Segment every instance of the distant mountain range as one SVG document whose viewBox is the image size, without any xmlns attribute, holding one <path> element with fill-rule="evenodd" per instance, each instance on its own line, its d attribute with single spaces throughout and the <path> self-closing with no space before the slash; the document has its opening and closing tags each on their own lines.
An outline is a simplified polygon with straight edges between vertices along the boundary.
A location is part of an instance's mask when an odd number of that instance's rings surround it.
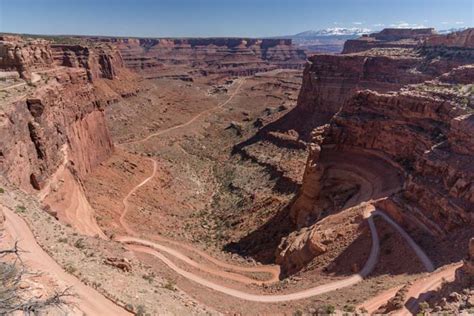
<svg viewBox="0 0 474 316">
<path fill-rule="evenodd" d="M 283 36 L 284 38 L 301 39 L 306 39 L 326 37 L 357 37 L 362 35 L 379 31 L 380 30 L 374 30 L 367 28 L 345 28 L 336 27 L 332 28 L 327 28 L 319 30 L 310 30 L 299 33 L 292 35 Z M 452 28 L 444 30 L 436 30 L 440 34 L 445 34 L 464 30 L 468 27 L 463 27 L 461 28 Z"/>
<path fill-rule="evenodd" d="M 371 30 L 367 28 L 342 28 L 336 27 L 334 28 L 329 28 L 318 30 L 310 30 L 296 34 L 291 36 L 293 38 L 313 38 L 317 37 L 340 36 L 359 36 L 371 32 Z"/>
<path fill-rule="evenodd" d="M 363 34 L 378 32 L 380 30 L 373 30 L 366 28 L 345 28 L 336 27 L 332 28 L 327 28 L 319 30 L 309 30 L 292 35 L 280 36 L 277 38 L 287 38 L 291 39 L 295 45 L 310 52 L 341 52 L 345 41 L 349 39 L 353 39 L 359 37 Z M 443 30 L 436 30 L 440 34 L 445 34 L 465 30 L 467 27 L 461 28 L 454 28 Z"/>
</svg>

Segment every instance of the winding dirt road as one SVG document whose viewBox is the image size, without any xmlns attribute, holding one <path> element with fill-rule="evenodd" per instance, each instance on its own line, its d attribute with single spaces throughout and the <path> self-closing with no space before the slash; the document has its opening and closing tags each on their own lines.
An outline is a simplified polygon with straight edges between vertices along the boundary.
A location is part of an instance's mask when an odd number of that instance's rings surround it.
<svg viewBox="0 0 474 316">
<path fill-rule="evenodd" d="M 380 248 L 379 239 L 373 219 L 374 216 L 380 216 L 398 231 L 409 244 L 428 271 L 433 271 L 433 264 L 422 250 L 400 226 L 380 210 L 375 210 L 372 205 L 367 207 L 364 216 L 368 222 L 371 233 L 372 243 L 370 254 L 362 270 L 358 273 L 344 279 L 290 294 L 278 295 L 261 295 L 248 293 L 215 283 L 179 267 L 171 260 L 163 254 L 163 252 L 194 268 L 221 277 L 247 284 L 252 283 L 273 283 L 279 280 L 279 268 L 270 266 L 252 267 L 241 267 L 222 262 L 191 246 L 159 236 L 153 236 L 154 241 L 145 240 L 136 237 L 138 234 L 130 228 L 125 219 L 129 208 L 128 199 L 141 187 L 153 179 L 157 171 L 157 162 L 151 158 L 147 158 L 153 165 L 153 172 L 126 195 L 123 200 L 123 211 L 120 217 L 121 224 L 129 236 L 120 236 L 115 239 L 126 244 L 130 250 L 149 254 L 155 256 L 171 269 L 180 275 L 192 281 L 216 291 L 244 300 L 260 302 L 278 302 L 303 299 L 318 295 L 353 285 L 361 281 L 372 272 L 378 260 Z M 218 266 L 228 270 L 257 273 L 266 272 L 272 275 L 270 279 L 263 281 L 254 279 L 231 272 L 218 270 L 206 264 L 199 263 L 180 252 L 177 248 L 183 248 L 194 253 Z M 226 101 L 213 108 L 200 113 L 187 122 L 149 135 L 142 139 L 123 143 L 120 145 L 141 143 L 155 137 L 180 128 L 188 126 L 203 115 L 228 104 L 238 92 L 243 83 L 243 79 L 236 89 Z M 362 179 L 367 189 L 357 195 L 357 199 L 366 201 L 383 192 L 387 191 L 383 183 L 373 184 Z M 178 247 L 174 249 L 159 242 L 160 241 Z M 360 180 L 360 175 L 352 170 L 353 176 Z M 372 177 L 380 182 L 381 177 Z"/>
<path fill-rule="evenodd" d="M 33 234 L 23 219 L 5 207 L 1 207 L 6 219 L 6 230 L 13 240 L 19 240 L 19 246 L 22 250 L 20 256 L 25 264 L 32 267 L 36 270 L 40 271 L 57 279 L 66 285 L 72 287 L 72 291 L 79 297 L 72 299 L 73 303 L 83 312 L 88 315 L 132 315 L 124 310 L 95 290 L 87 286 L 75 277 L 65 272 L 37 243 Z"/>
<path fill-rule="evenodd" d="M 406 295 L 407 299 L 403 309 L 400 311 L 399 315 L 411 315 L 417 312 L 418 310 L 419 303 L 425 301 L 429 298 L 431 294 L 430 291 L 436 290 L 441 286 L 444 281 L 450 282 L 454 281 L 455 277 L 455 271 L 464 263 L 460 262 L 445 268 L 443 268 L 421 279 L 416 281 L 409 289 Z"/>
<path fill-rule="evenodd" d="M 279 302 L 304 299 L 353 285 L 359 282 L 373 270 L 377 262 L 379 254 L 379 239 L 372 216 L 368 216 L 368 221 L 372 237 L 372 245 L 370 254 L 368 259 L 360 273 L 344 279 L 315 287 L 305 290 L 289 294 L 277 295 L 261 295 L 248 293 L 217 284 L 178 267 L 164 255 L 154 249 L 150 249 L 149 245 L 159 249 L 160 245 L 149 242 L 144 243 L 140 240 L 128 238 L 123 238 L 122 241 L 128 242 L 132 241 L 134 244 L 127 246 L 130 250 L 142 252 L 153 255 L 159 259 L 175 272 L 188 279 L 199 284 L 214 290 L 243 300 L 267 303 Z M 135 245 L 137 243 L 141 245 Z"/>
<path fill-rule="evenodd" d="M 244 300 L 269 303 L 303 299 L 329 292 L 356 284 L 372 272 L 378 260 L 380 246 L 378 234 L 373 220 L 374 216 L 380 216 L 398 231 L 414 251 L 428 271 L 433 271 L 433 264 L 423 251 L 400 226 L 383 212 L 375 209 L 372 205 L 367 205 L 364 215 L 369 225 L 372 241 L 371 252 L 362 270 L 358 273 L 344 279 L 293 293 L 281 295 L 261 295 L 248 293 L 215 283 L 179 267 L 171 260 L 160 252 L 166 253 L 190 266 L 221 277 L 244 283 L 269 283 L 278 281 L 278 275 L 273 267 L 267 271 L 268 267 L 240 267 L 220 262 L 216 259 L 204 254 L 200 251 L 188 245 L 158 236 L 154 236 L 155 242 L 130 236 L 120 236 L 115 239 L 126 244 L 130 250 L 149 254 L 155 256 L 171 269 L 180 275 L 192 281 L 216 291 Z M 218 265 L 236 271 L 257 272 L 272 272 L 273 278 L 266 281 L 255 280 L 248 277 L 225 271 L 216 270 L 205 264 L 198 263 L 175 249 L 159 243 L 158 241 L 169 243 L 196 253 Z M 128 200 L 130 196 L 154 177 L 157 170 L 157 164 L 154 159 L 148 158 L 153 164 L 153 173 L 132 189 L 123 200 L 124 209 L 120 217 L 120 222 L 129 235 L 138 235 L 127 224 L 125 218 L 129 208 Z M 378 190 L 371 189 L 367 191 L 373 194 Z M 364 194 L 364 199 L 370 198 Z"/>
<path fill-rule="evenodd" d="M 169 254 L 191 266 L 214 275 L 222 277 L 246 284 L 268 284 L 278 282 L 279 278 L 280 270 L 278 266 L 244 267 L 233 265 L 220 261 L 197 249 L 185 244 L 156 235 L 153 235 L 154 239 L 174 245 L 179 247 L 184 248 L 197 254 L 203 258 L 222 268 L 236 271 L 252 273 L 267 273 L 271 275 L 270 279 L 264 281 L 255 279 L 225 271 L 213 269 L 207 265 L 201 264 L 184 255 L 176 250 L 167 246 L 151 242 L 147 240 L 126 236 L 117 237 L 116 240 L 122 242 L 140 244 Z M 127 213 L 129 209 L 129 204 L 128 199 L 141 187 L 153 179 L 157 171 L 157 162 L 151 158 L 146 158 L 153 163 L 153 170 L 151 175 L 146 178 L 131 190 L 129 192 L 122 201 L 123 205 L 123 211 L 119 220 L 122 226 L 129 235 L 134 236 L 138 235 L 128 224 L 125 219 Z"/>
</svg>

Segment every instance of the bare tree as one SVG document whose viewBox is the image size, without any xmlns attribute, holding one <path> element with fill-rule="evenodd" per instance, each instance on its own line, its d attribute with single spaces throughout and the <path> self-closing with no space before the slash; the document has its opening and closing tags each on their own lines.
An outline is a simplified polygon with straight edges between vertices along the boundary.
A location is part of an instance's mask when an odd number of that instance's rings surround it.
<svg viewBox="0 0 474 316">
<path fill-rule="evenodd" d="M 17 240 L 12 247 L 7 249 L 0 249 L 0 315 L 8 314 L 17 311 L 23 311 L 26 315 L 35 313 L 41 310 L 52 307 L 56 307 L 60 308 L 64 307 L 66 303 L 64 299 L 69 296 L 73 296 L 69 287 L 46 298 L 42 299 L 33 298 L 26 292 L 30 289 L 21 287 L 21 282 L 27 275 L 34 276 L 39 275 L 28 272 L 21 260 L 20 254 L 21 250 L 18 246 Z"/>
</svg>

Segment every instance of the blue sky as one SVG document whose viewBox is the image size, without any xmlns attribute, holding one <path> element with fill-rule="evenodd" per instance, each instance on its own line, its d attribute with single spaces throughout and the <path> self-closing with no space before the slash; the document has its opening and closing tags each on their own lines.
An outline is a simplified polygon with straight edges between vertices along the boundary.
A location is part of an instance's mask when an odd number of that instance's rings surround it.
<svg viewBox="0 0 474 316">
<path fill-rule="evenodd" d="M 474 0 L 309 0 L 136 0 L 0 0 L 0 32 L 8 32 L 42 34 L 74 34 L 161 37 L 235 36 L 258 37 L 293 34 L 311 29 L 318 29 L 330 27 L 361 27 L 376 30 L 385 27 L 404 26 L 409 27 L 432 26 L 438 29 L 445 29 L 456 27 L 474 26 Z"/>
</svg>

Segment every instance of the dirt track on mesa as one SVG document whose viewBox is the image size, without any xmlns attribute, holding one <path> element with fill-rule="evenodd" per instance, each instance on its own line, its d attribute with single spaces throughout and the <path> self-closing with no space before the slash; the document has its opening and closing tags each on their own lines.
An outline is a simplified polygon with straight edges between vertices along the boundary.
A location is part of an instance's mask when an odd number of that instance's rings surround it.
<svg viewBox="0 0 474 316">
<path fill-rule="evenodd" d="M 37 243 L 33 234 L 23 219 L 6 208 L 1 208 L 6 218 L 6 230 L 13 240 L 18 240 L 21 251 L 20 256 L 23 262 L 34 269 L 51 276 L 72 287 L 72 292 L 77 294 L 78 298 L 73 298 L 74 303 L 78 306 L 81 311 L 88 315 L 132 315 L 123 309 L 92 288 L 87 286 L 75 277 L 65 272 Z"/>
</svg>

